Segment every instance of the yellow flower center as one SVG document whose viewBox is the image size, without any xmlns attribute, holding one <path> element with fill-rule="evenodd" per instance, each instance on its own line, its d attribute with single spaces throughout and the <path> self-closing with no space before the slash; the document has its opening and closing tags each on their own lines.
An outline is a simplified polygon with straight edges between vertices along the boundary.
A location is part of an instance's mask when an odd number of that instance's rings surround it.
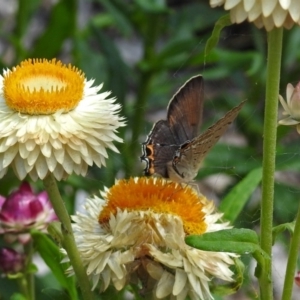
<svg viewBox="0 0 300 300">
<path fill-rule="evenodd" d="M 196 193 L 191 187 L 187 186 L 184 187 L 176 183 L 167 181 L 160 178 L 147 178 L 143 177 L 137 179 L 121 180 L 108 191 L 107 196 L 107 202 L 100 214 L 98 220 L 100 224 L 107 223 L 109 220 L 111 214 L 116 214 L 118 209 L 130 211 L 150 211 L 162 214 L 166 213 L 181 217 L 186 234 L 201 234 L 206 231 L 207 225 L 205 222 L 203 208 L 209 201 L 203 196 Z"/>
<path fill-rule="evenodd" d="M 8 107 L 15 111 L 26 114 L 35 115 L 48 115 L 58 111 L 67 112 L 75 108 L 80 100 L 82 99 L 84 86 L 84 74 L 74 66 L 68 65 L 63 65 L 61 61 L 41 59 L 30 59 L 23 62 L 12 70 L 7 72 L 4 76 L 3 85 L 4 98 Z"/>
</svg>

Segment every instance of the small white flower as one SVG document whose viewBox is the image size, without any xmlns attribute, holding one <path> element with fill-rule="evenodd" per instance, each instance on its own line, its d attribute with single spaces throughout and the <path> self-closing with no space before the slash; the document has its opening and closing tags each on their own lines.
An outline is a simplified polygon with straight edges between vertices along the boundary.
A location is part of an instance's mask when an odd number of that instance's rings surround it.
<svg viewBox="0 0 300 300">
<path fill-rule="evenodd" d="M 247 19 L 249 22 L 253 22 L 259 28 L 265 27 L 266 30 L 269 31 L 276 27 L 284 27 L 289 29 L 295 24 L 300 25 L 300 0 L 210 0 L 210 5 L 213 7 L 224 5 L 224 10 L 230 10 L 230 14 L 232 23 L 241 23 Z"/>
<path fill-rule="evenodd" d="M 133 282 L 139 282 L 142 287 L 140 292 L 145 295 L 154 299 L 160 298 L 185 299 L 186 295 L 193 299 L 212 300 L 209 284 L 214 277 L 231 283 L 233 274 L 229 267 L 234 264 L 233 258 L 237 256 L 232 253 L 202 251 L 188 246 L 185 242 L 185 237 L 190 234 L 199 234 L 229 228 L 228 223 L 215 225 L 222 215 L 214 212 L 214 204 L 203 196 L 197 194 L 191 187 L 183 187 L 176 183 L 156 178 L 137 178 L 118 181 L 112 188 L 101 193 L 103 199 L 96 197 L 87 200 L 85 206 L 86 214 L 79 213 L 72 217 L 75 240 L 87 273 L 93 282 L 94 290 L 98 285 L 103 292 L 111 283 L 119 291 L 127 284 Z"/>
<path fill-rule="evenodd" d="M 279 94 L 279 99 L 284 109 L 284 110 L 283 114 L 289 116 L 279 121 L 279 124 L 291 126 L 296 125 L 297 130 L 300 135 L 300 83 L 298 83 L 294 88 L 292 84 L 288 83 L 286 90 L 286 97 L 287 101 L 285 101 L 283 97 Z"/>
<path fill-rule="evenodd" d="M 59 61 L 54 60 L 50 61 L 45 60 L 27 60 L 11 70 L 4 71 L 4 76 L 0 76 L 0 178 L 4 176 L 10 165 L 19 179 L 23 180 L 28 173 L 33 180 L 44 179 L 50 171 L 58 181 L 65 178 L 73 172 L 84 176 L 87 172 L 87 168 L 95 163 L 99 167 L 105 164 L 107 156 L 106 147 L 118 152 L 112 141 L 122 141 L 115 133 L 117 128 L 124 125 L 123 118 L 118 116 L 120 105 L 114 103 L 116 99 L 108 98 L 109 92 L 98 93 L 103 85 L 93 87 L 93 80 L 87 81 L 82 72 L 71 65 L 64 65 Z"/>
</svg>

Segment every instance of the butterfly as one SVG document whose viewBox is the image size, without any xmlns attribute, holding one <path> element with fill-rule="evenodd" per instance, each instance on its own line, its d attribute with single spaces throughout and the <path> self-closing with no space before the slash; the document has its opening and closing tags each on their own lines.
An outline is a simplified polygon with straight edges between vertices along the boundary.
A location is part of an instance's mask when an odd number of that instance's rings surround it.
<svg viewBox="0 0 300 300">
<path fill-rule="evenodd" d="M 234 121 L 245 102 L 245 100 L 229 111 L 219 120 L 207 129 L 204 133 L 199 135 L 199 132 L 202 121 L 204 94 L 203 76 L 199 75 L 188 80 L 177 92 L 170 101 L 167 110 L 167 119 L 156 122 L 146 140 L 142 145 L 142 153 L 141 160 L 146 162 L 146 167 L 143 172 L 148 176 L 156 174 L 174 181 L 188 183 L 192 181 L 196 177 L 202 161 L 207 152 L 212 148 L 227 129 L 230 124 Z"/>
</svg>

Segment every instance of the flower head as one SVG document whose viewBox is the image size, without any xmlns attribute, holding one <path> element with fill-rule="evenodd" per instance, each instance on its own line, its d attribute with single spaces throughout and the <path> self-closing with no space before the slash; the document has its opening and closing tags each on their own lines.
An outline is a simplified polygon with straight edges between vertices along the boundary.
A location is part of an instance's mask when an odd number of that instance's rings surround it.
<svg viewBox="0 0 300 300">
<path fill-rule="evenodd" d="M 275 27 L 284 27 L 289 29 L 295 24 L 300 25 L 300 0 L 210 0 L 210 5 L 213 7 L 224 5 L 224 10 L 230 10 L 230 15 L 232 23 L 241 23 L 247 19 L 249 22 L 253 22 L 259 28 L 265 27 L 267 31 L 271 30 Z"/>
<path fill-rule="evenodd" d="M 88 167 L 94 163 L 99 167 L 104 164 L 107 157 L 106 147 L 116 151 L 113 141 L 122 141 L 115 133 L 117 128 L 124 125 L 123 119 L 117 115 L 120 109 L 120 105 L 114 103 L 116 99 L 108 98 L 109 92 L 98 93 L 102 85 L 92 87 L 93 80 L 87 81 L 82 72 L 71 65 L 63 65 L 59 60 L 27 60 L 11 70 L 6 70 L 0 78 L 0 178 L 7 172 L 7 168 L 11 166 L 19 179 L 23 180 L 28 173 L 33 180 L 44 179 L 50 171 L 58 181 L 65 178 L 73 172 L 85 176 Z"/>
<path fill-rule="evenodd" d="M 279 121 L 279 124 L 284 125 L 289 125 L 291 126 L 296 125 L 297 130 L 300 135 L 300 82 L 295 86 L 297 87 L 293 87 L 293 85 L 289 83 L 287 86 L 286 91 L 286 97 L 287 101 L 285 101 L 281 95 L 279 95 L 279 99 L 284 109 L 284 110 L 283 114 L 288 116 L 287 117 Z"/>
<path fill-rule="evenodd" d="M 6 199 L 1 197 L 6 200 L 0 202 L 0 233 L 9 234 L 10 238 L 12 235 L 18 234 L 20 239 L 24 242 L 28 241 L 29 235 L 27 234 L 29 230 L 33 228 L 35 229 L 44 231 L 49 223 L 57 219 L 51 204 L 45 191 L 38 194 L 34 194 L 30 186 L 27 182 L 23 182 L 18 190 L 10 194 Z"/>
<path fill-rule="evenodd" d="M 193 299 L 211 299 L 209 283 L 213 277 L 227 281 L 232 281 L 232 271 L 228 268 L 234 263 L 232 258 L 236 254 L 202 251 L 188 246 L 185 242 L 185 237 L 190 234 L 199 234 L 229 228 L 228 224 L 217 223 L 222 214 L 214 213 L 214 204 L 203 196 L 196 193 L 191 187 L 182 185 L 159 178 L 136 178 L 128 180 L 120 180 L 111 188 L 101 193 L 103 199 L 96 197 L 87 200 L 85 207 L 87 214 L 78 214 L 72 218 L 74 222 L 73 227 L 77 246 L 88 274 L 92 280 L 94 289 L 100 283 L 100 290 L 105 290 L 111 282 L 118 291 L 128 283 L 133 282 L 140 282 L 143 294 L 153 293 L 153 298 L 173 297 L 177 299 L 183 299 L 188 295 Z"/>
<path fill-rule="evenodd" d="M 19 253 L 13 249 L 4 247 L 6 248 L 0 248 L 0 270 L 2 273 L 9 274 L 14 274 L 19 272 L 24 268 L 25 262 L 25 257 L 24 255 Z"/>
</svg>

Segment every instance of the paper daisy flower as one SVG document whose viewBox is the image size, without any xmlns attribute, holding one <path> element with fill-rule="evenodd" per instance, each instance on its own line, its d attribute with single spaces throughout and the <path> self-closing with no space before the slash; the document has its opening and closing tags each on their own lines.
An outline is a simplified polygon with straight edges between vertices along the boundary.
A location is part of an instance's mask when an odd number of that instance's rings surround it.
<svg viewBox="0 0 300 300">
<path fill-rule="evenodd" d="M 234 264 L 235 254 L 229 253 L 202 251 L 188 246 L 185 242 L 185 237 L 190 234 L 200 234 L 229 228 L 228 223 L 217 223 L 222 214 L 214 212 L 214 204 L 203 196 L 196 193 L 191 187 L 182 185 L 159 178 L 136 178 L 128 180 L 120 180 L 111 188 L 101 193 L 102 198 L 96 197 L 87 200 L 85 206 L 86 214 L 79 213 L 71 218 L 74 222 L 73 226 L 76 243 L 88 275 L 93 282 L 93 288 L 99 287 L 102 292 L 111 284 L 119 291 L 128 283 L 136 283 L 140 288 L 140 294 L 155 299 L 160 298 L 184 299 L 187 295 L 192 299 L 213 299 L 210 292 L 209 283 L 214 278 L 230 282 L 233 274 L 229 267 Z"/>
<path fill-rule="evenodd" d="M 249 22 L 253 22 L 259 28 L 265 27 L 266 30 L 269 31 L 276 27 L 284 27 L 289 29 L 295 24 L 300 25 L 300 0 L 210 0 L 210 5 L 213 7 L 224 5 L 224 10 L 230 10 L 230 14 L 232 23 L 241 23 L 247 19 Z"/>
<path fill-rule="evenodd" d="M 114 104 L 115 98 L 108 98 L 109 92 L 98 93 L 103 86 L 92 86 L 94 81 L 86 79 L 81 71 L 70 65 L 65 65 L 55 60 L 36 59 L 25 61 L 11 70 L 6 70 L 0 78 L 0 179 L 11 165 L 18 179 L 23 180 L 28 173 L 33 180 L 44 179 L 50 171 L 58 181 L 73 173 L 85 176 L 88 167 L 94 163 L 99 167 L 105 164 L 107 156 L 106 147 L 116 151 L 113 141 L 123 141 L 115 133 L 117 128 L 124 125 L 123 118 L 118 116 L 120 105 Z"/>
<path fill-rule="evenodd" d="M 279 99 L 284 109 L 283 115 L 286 115 L 287 117 L 279 121 L 278 123 L 282 125 L 295 126 L 299 134 L 300 134 L 300 82 L 295 86 L 297 87 L 293 87 L 293 85 L 289 83 L 287 86 L 286 91 L 286 97 L 287 101 L 285 101 L 283 97 L 279 94 Z"/>
</svg>

